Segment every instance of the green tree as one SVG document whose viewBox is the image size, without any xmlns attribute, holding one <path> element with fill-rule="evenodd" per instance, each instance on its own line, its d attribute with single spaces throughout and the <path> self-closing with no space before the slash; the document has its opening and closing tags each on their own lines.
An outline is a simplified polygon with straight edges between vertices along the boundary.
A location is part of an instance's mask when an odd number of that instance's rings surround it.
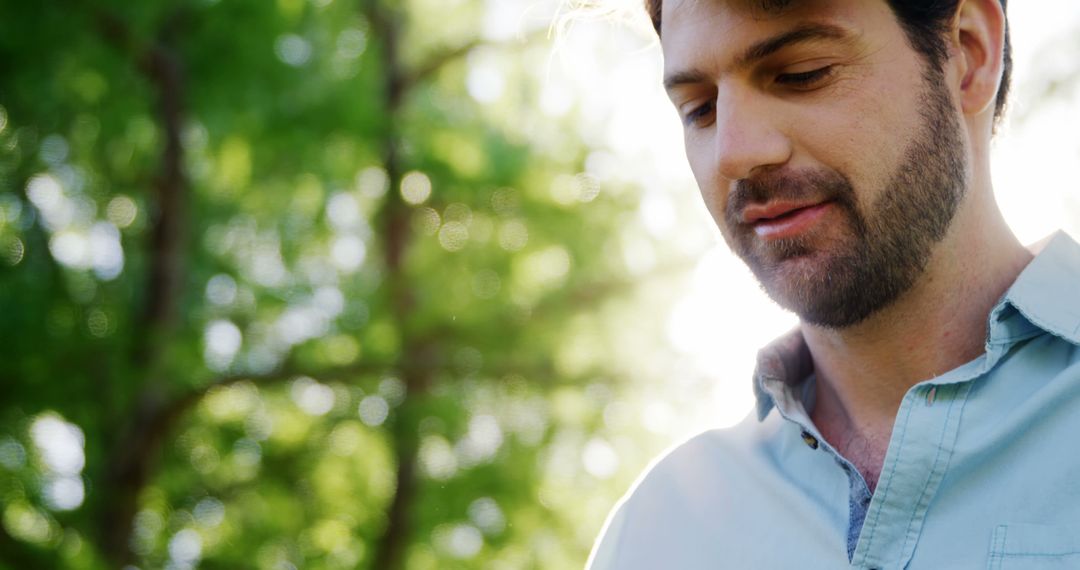
<svg viewBox="0 0 1080 570">
<path fill-rule="evenodd" d="M 485 3 L 461 0 L 450 9 L 434 1 L 249 0 L 127 3 L 86 1 L 41 4 L 10 1 L 0 6 L 0 477 L 0 566 L 13 568 L 98 567 L 327 568 L 573 567 L 581 565 L 604 510 L 624 485 L 579 478 L 581 448 L 604 429 L 603 412 L 635 362 L 610 341 L 642 278 L 629 273 L 619 254 L 619 228 L 633 223 L 635 189 L 601 184 L 584 172 L 589 151 L 572 129 L 573 115 L 546 118 L 535 111 L 550 47 L 544 41 L 487 40 L 479 28 Z M 640 320 L 642 345 L 651 344 L 648 320 Z M 640 462 L 656 447 L 638 441 Z"/>
</svg>

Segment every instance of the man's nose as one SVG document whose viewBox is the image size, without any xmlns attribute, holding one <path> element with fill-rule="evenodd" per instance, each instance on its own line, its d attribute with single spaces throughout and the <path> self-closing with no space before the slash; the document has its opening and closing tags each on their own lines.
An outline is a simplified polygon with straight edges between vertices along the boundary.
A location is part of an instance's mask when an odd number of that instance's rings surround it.
<svg viewBox="0 0 1080 570">
<path fill-rule="evenodd" d="M 767 104 L 762 95 L 731 88 L 723 90 L 718 94 L 716 104 L 715 141 L 714 156 L 719 174 L 725 179 L 733 181 L 749 178 L 757 170 L 782 165 L 790 159 L 792 152 L 791 142 L 781 116 Z"/>
</svg>

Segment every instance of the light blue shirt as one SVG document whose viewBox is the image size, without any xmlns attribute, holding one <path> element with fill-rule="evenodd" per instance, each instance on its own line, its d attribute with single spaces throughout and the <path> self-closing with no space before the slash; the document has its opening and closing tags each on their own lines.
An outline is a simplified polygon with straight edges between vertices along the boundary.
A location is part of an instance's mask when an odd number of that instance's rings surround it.
<svg viewBox="0 0 1080 570">
<path fill-rule="evenodd" d="M 860 473 L 825 441 L 809 419 L 814 389 L 811 358 L 798 330 L 761 351 L 754 380 L 758 411 L 733 429 L 708 431 L 684 442 L 654 464 L 612 512 L 589 560 L 590 569 L 866 569 L 1003 569 L 1080 568 L 1080 245 L 1059 231 L 1027 267 L 990 313 L 984 354 L 958 368 L 913 386 L 901 401 L 875 493 L 871 496 Z"/>
</svg>

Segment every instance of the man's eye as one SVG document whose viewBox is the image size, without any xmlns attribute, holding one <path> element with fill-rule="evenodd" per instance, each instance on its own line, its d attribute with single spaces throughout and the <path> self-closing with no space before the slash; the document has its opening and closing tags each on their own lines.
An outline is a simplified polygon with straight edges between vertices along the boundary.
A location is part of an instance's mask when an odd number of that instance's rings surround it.
<svg viewBox="0 0 1080 570">
<path fill-rule="evenodd" d="M 781 74 L 776 77 L 776 83 L 784 86 L 798 88 L 807 88 L 813 86 L 830 75 L 833 70 L 832 66 L 828 66 L 806 72 L 796 73 Z"/>
<path fill-rule="evenodd" d="M 694 108 L 684 116 L 684 123 L 688 126 L 701 124 L 712 112 L 714 108 L 714 102 L 708 101 Z"/>
</svg>

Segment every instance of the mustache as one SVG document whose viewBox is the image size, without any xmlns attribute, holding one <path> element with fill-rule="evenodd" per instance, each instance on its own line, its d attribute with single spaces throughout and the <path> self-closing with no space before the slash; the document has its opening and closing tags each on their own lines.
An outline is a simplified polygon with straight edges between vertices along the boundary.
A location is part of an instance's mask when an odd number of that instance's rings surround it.
<svg viewBox="0 0 1080 570">
<path fill-rule="evenodd" d="M 745 208 L 752 204 L 763 204 L 773 200 L 783 200 L 799 202 L 809 202 L 836 201 L 840 206 L 853 209 L 856 201 L 854 189 L 848 179 L 836 171 L 826 170 L 804 170 L 800 171 L 776 171 L 764 173 L 758 176 L 737 181 L 728 201 L 725 214 L 730 224 L 738 223 Z"/>
</svg>

